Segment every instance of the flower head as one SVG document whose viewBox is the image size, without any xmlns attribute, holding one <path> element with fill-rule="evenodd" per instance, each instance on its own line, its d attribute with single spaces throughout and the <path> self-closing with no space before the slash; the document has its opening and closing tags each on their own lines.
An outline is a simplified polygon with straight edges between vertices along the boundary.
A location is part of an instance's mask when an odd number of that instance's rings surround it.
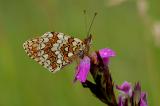
<svg viewBox="0 0 160 106">
<path fill-rule="evenodd" d="M 141 96 L 141 86 L 139 82 L 135 84 L 133 92 L 133 102 L 136 104 L 138 104 L 140 100 Z"/>
<path fill-rule="evenodd" d="M 116 86 L 116 88 L 127 95 L 131 96 L 132 95 L 132 91 L 131 84 L 129 82 L 125 81 L 122 85 L 118 86 Z"/>
<path fill-rule="evenodd" d="M 115 87 L 123 93 L 128 95 L 124 95 L 120 94 L 119 97 L 118 106 L 126 106 L 126 103 L 133 106 L 148 106 L 147 103 L 147 99 L 146 94 L 145 92 L 141 92 L 141 87 L 139 82 L 135 84 L 133 91 L 132 88 L 131 84 L 125 81 L 121 86 L 117 86 Z M 128 102 L 128 103 L 126 102 L 127 100 Z"/>
<path fill-rule="evenodd" d="M 80 62 L 76 68 L 75 81 L 78 80 L 80 81 L 84 88 L 89 88 L 92 93 L 100 100 L 104 103 L 107 104 L 109 105 L 107 106 L 148 106 L 147 104 L 147 100 L 146 93 L 142 92 L 141 91 L 141 87 L 139 82 L 134 85 L 136 86 L 132 87 L 131 85 L 132 84 L 126 81 L 121 85 L 119 87 L 117 84 L 116 89 L 117 89 L 121 92 L 120 93 L 118 97 L 118 103 L 117 103 L 114 91 L 114 85 L 108 66 L 110 57 L 114 57 L 116 54 L 114 51 L 108 48 L 105 48 L 94 52 L 88 56 L 85 56 L 82 60 L 81 58 Z M 90 72 L 94 80 L 94 82 L 87 80 L 87 77 L 89 73 Z"/>
<path fill-rule="evenodd" d="M 127 99 L 125 98 L 121 95 L 119 95 L 118 100 L 118 106 L 127 106 Z"/>
<path fill-rule="evenodd" d="M 132 97 L 133 97 L 133 102 L 136 104 L 140 104 L 140 106 L 148 106 L 147 103 L 147 97 L 145 92 L 141 92 L 141 86 L 139 82 L 135 84 Z"/>
<path fill-rule="evenodd" d="M 117 104 L 117 103 L 114 92 L 114 83 L 112 82 L 112 78 L 110 73 L 108 65 L 109 59 L 110 57 L 115 56 L 115 52 L 110 49 L 106 48 L 99 50 L 95 52 L 94 52 L 90 55 L 89 56 L 91 60 L 90 64 L 91 62 L 90 72 L 94 80 L 94 82 L 92 82 L 88 80 L 86 82 L 82 83 L 83 87 L 88 88 L 91 90 L 91 91 L 98 99 L 107 104 L 110 106 L 116 106 Z"/>
<path fill-rule="evenodd" d="M 141 93 L 140 102 L 140 106 L 148 106 L 147 103 L 147 96 L 145 92 L 143 92 Z"/>
<path fill-rule="evenodd" d="M 75 81 L 78 80 L 83 83 L 84 82 L 85 82 L 90 69 L 90 58 L 86 56 L 79 62 L 81 63 L 77 66 L 76 70 Z"/>
<path fill-rule="evenodd" d="M 118 106 L 123 106 L 123 101 L 122 96 L 119 96 L 118 100 L 119 98 L 118 102 Z"/>
<path fill-rule="evenodd" d="M 114 51 L 108 48 L 103 48 L 105 49 L 100 49 L 99 52 L 100 55 L 103 60 L 103 61 L 104 64 L 108 64 L 109 63 L 109 59 L 110 57 L 114 57 L 116 54 Z"/>
</svg>

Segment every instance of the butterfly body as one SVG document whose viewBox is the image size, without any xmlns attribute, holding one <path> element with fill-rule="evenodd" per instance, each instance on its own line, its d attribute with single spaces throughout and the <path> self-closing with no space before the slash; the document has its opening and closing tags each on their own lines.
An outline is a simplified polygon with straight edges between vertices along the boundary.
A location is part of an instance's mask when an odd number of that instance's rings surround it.
<svg viewBox="0 0 160 106">
<path fill-rule="evenodd" d="M 30 57 L 46 68 L 50 71 L 52 72 L 56 72 L 65 66 L 71 63 L 76 59 L 74 58 L 82 58 L 86 55 L 88 55 L 89 50 L 91 42 L 91 36 L 90 36 L 83 40 L 83 41 L 77 38 L 74 38 L 72 37 L 59 32 L 46 32 L 45 34 L 40 37 L 35 38 L 30 40 L 27 40 L 23 45 L 24 48 L 26 52 L 29 56 Z"/>
</svg>

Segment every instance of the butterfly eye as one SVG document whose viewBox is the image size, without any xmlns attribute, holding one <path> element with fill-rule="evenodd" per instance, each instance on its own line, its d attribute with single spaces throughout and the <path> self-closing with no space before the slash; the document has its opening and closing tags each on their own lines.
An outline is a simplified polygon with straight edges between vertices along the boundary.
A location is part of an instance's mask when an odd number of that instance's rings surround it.
<svg viewBox="0 0 160 106">
<path fill-rule="evenodd" d="M 82 50 L 80 50 L 78 56 L 82 59 L 84 56 L 84 51 Z"/>
</svg>

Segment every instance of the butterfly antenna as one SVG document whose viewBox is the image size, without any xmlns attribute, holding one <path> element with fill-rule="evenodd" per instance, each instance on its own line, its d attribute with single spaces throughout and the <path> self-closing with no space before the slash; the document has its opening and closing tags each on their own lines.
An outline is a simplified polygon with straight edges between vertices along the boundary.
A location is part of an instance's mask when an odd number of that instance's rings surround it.
<svg viewBox="0 0 160 106">
<path fill-rule="evenodd" d="M 87 33 L 87 36 L 89 36 L 93 23 L 95 18 L 97 14 L 97 12 L 95 12 L 91 22 Z"/>
<path fill-rule="evenodd" d="M 84 22 L 85 26 L 85 31 L 87 35 L 87 19 L 86 10 L 83 11 L 84 15 L 84 20 L 85 24 Z"/>
</svg>

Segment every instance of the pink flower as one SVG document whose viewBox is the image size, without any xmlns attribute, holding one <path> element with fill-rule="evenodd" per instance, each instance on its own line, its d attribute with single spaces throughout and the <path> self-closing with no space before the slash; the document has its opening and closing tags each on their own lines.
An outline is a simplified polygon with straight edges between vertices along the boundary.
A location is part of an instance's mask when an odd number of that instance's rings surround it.
<svg viewBox="0 0 160 106">
<path fill-rule="evenodd" d="M 86 56 L 79 62 L 81 63 L 77 66 L 76 71 L 75 77 L 75 81 L 78 80 L 83 83 L 84 82 L 86 81 L 90 68 L 90 58 Z"/>
<path fill-rule="evenodd" d="M 116 86 L 116 88 L 125 94 L 130 96 L 131 98 L 132 94 L 132 89 L 131 84 L 126 81 L 121 85 L 120 86 Z"/>
<path fill-rule="evenodd" d="M 103 48 L 105 49 L 100 49 L 99 52 L 100 55 L 103 60 L 104 65 L 105 64 L 108 64 L 109 62 L 109 58 L 112 57 L 116 56 L 116 53 L 112 50 L 108 48 Z"/>
<path fill-rule="evenodd" d="M 79 63 L 76 69 L 75 81 L 78 80 L 83 83 L 84 82 L 86 81 L 88 73 L 89 73 L 91 64 L 91 60 L 92 58 L 92 62 L 97 62 L 97 54 L 95 52 L 90 55 L 91 59 L 87 56 L 86 56 L 80 61 L 80 65 Z M 109 60 L 109 58 L 115 56 L 115 52 L 112 50 L 108 48 L 103 48 L 105 49 L 102 49 L 98 51 L 100 55 L 103 60 L 104 65 L 105 64 L 108 64 Z"/>
<path fill-rule="evenodd" d="M 133 95 L 133 102 L 137 104 L 140 104 L 140 106 L 148 106 L 147 102 L 147 98 L 146 93 L 141 91 L 141 86 L 139 82 L 135 84 L 133 93 L 132 97 Z"/>
<path fill-rule="evenodd" d="M 119 95 L 118 100 L 119 98 L 118 102 L 118 106 L 125 106 L 126 101 L 126 97 L 125 99 L 122 95 Z"/>
<path fill-rule="evenodd" d="M 148 106 L 147 101 L 147 97 L 145 92 L 143 92 L 141 93 L 140 102 L 140 106 Z"/>
<path fill-rule="evenodd" d="M 119 97 L 118 106 L 126 106 L 126 103 L 129 104 L 125 101 L 130 101 L 130 103 L 133 103 L 133 106 L 148 106 L 147 101 L 147 97 L 145 92 L 141 92 L 141 86 L 139 82 L 135 84 L 134 88 L 133 90 L 131 84 L 125 81 L 122 85 L 118 86 L 115 87 L 122 92 L 124 94 L 126 95 L 124 95 L 120 94 Z"/>
</svg>

